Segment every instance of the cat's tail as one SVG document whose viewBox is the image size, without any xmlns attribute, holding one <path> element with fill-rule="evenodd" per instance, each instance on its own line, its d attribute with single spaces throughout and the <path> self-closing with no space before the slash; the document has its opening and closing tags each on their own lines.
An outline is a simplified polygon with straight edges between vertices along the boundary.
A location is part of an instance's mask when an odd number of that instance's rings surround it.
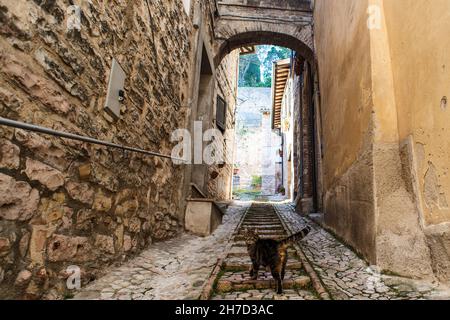
<svg viewBox="0 0 450 320">
<path fill-rule="evenodd" d="M 311 231 L 311 227 L 309 226 L 307 226 L 299 232 L 279 242 L 283 245 L 290 245 L 296 243 L 296 242 L 301 240 L 307 236 L 310 232 Z"/>
</svg>

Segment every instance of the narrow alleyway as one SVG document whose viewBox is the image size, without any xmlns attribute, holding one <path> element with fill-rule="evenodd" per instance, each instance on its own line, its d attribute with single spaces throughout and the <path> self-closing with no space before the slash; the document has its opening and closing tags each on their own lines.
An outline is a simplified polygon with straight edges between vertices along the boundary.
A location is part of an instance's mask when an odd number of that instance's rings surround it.
<svg viewBox="0 0 450 320">
<path fill-rule="evenodd" d="M 355 253 L 339 241 L 331 234 L 313 222 L 305 219 L 296 214 L 289 203 L 267 203 L 233 202 L 229 206 L 224 217 L 224 223 L 210 236 L 202 238 L 187 234 L 165 242 L 156 243 L 138 256 L 120 266 L 111 269 L 105 272 L 104 276 L 88 285 L 73 297 L 78 300 L 96 299 L 103 300 L 170 300 L 210 298 L 214 300 L 313 300 L 317 299 L 358 300 L 395 300 L 446 299 L 450 298 L 450 291 L 433 283 L 412 280 L 378 273 L 375 268 L 371 267 Z M 276 295 L 273 289 L 274 284 L 269 274 L 261 271 L 258 282 L 249 280 L 248 272 L 250 265 L 250 260 L 243 246 L 241 230 L 246 227 L 256 227 L 269 238 L 281 238 L 303 228 L 307 223 L 314 230 L 294 248 L 289 250 L 289 257 L 283 295 Z M 214 273 L 218 263 L 220 272 Z"/>
</svg>

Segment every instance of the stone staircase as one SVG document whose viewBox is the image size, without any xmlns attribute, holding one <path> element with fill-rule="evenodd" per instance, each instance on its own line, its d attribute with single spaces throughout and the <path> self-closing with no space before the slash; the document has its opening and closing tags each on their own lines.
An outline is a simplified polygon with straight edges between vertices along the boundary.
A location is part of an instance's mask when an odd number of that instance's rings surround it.
<svg viewBox="0 0 450 320">
<path fill-rule="evenodd" d="M 246 214 L 234 235 L 230 248 L 222 264 L 222 268 L 216 280 L 212 297 L 213 300 L 219 300 L 223 299 L 230 300 L 258 300 L 271 299 L 294 300 L 308 300 L 319 299 L 311 284 L 311 280 L 305 271 L 301 261 L 294 249 L 288 249 L 288 259 L 285 277 L 283 284 L 284 292 L 282 295 L 276 295 L 275 290 L 276 284 L 269 270 L 260 269 L 257 280 L 252 280 L 249 274 L 251 263 L 244 240 L 244 232 L 246 228 L 257 229 L 261 238 L 276 239 L 282 239 L 288 236 L 279 218 L 271 204 L 254 203 Z"/>
</svg>

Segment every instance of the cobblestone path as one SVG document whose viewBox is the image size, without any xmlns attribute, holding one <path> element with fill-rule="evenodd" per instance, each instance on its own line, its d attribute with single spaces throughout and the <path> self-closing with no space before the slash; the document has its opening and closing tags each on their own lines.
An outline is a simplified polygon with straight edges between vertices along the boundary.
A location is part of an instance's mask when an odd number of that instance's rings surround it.
<svg viewBox="0 0 450 320">
<path fill-rule="evenodd" d="M 342 300 L 411 300 L 434 299 L 450 299 L 450 292 L 448 287 L 440 285 L 436 282 L 421 281 L 382 274 L 376 267 L 369 265 L 349 248 L 339 241 L 331 234 L 315 223 L 299 216 L 289 204 L 276 204 L 275 208 L 282 220 L 290 231 L 299 230 L 307 223 L 313 230 L 302 242 L 301 248 L 308 260 L 316 271 L 325 287 L 333 299 Z"/>
<path fill-rule="evenodd" d="M 283 225 L 271 204 L 254 203 L 249 209 L 234 235 L 231 248 L 223 262 L 221 271 L 217 278 L 212 299 L 217 300 L 225 299 L 228 300 L 267 300 L 277 299 L 288 300 L 314 300 L 319 298 L 318 294 L 312 286 L 310 278 L 303 267 L 303 265 L 295 250 L 289 248 L 285 278 L 283 284 L 284 292 L 280 295 L 275 293 L 275 282 L 269 270 L 259 270 L 258 280 L 252 280 L 249 274 L 251 263 L 243 236 L 245 229 L 257 229 L 260 238 L 277 239 L 282 239 L 288 236 Z"/>
<path fill-rule="evenodd" d="M 135 258 L 118 267 L 110 269 L 105 275 L 81 290 L 74 298 L 79 300 L 90 299 L 113 300 L 165 300 L 198 299 L 207 280 L 220 255 L 225 251 L 230 238 L 250 203 L 236 202 L 228 207 L 227 212 L 223 219 L 223 224 L 210 236 L 204 238 L 186 234 L 171 240 L 154 244 L 148 249 Z"/>
<path fill-rule="evenodd" d="M 212 279 L 215 284 L 211 299 L 255 300 L 264 299 L 301 300 L 312 300 L 327 296 L 322 292 L 318 292 L 316 274 L 332 299 L 344 300 L 353 299 L 357 300 L 366 299 L 388 300 L 411 299 L 450 299 L 450 291 L 437 283 L 419 281 L 381 274 L 328 232 L 315 223 L 299 216 L 288 203 L 256 204 L 257 211 L 244 217 L 251 203 L 235 202 L 228 207 L 223 223 L 211 236 L 203 238 L 185 234 L 171 240 L 155 244 L 135 258 L 118 267 L 114 267 L 107 271 L 104 276 L 88 285 L 75 295 L 75 299 L 129 300 L 174 299 L 198 299 L 207 291 Z M 255 227 L 265 236 L 274 238 L 283 237 L 301 230 L 307 224 L 312 227 L 311 233 L 290 251 L 283 295 L 277 295 L 273 289 L 274 283 L 269 273 L 260 271 L 259 281 L 251 281 L 249 277 L 250 259 L 247 254 L 240 227 Z M 216 267 L 221 267 L 217 276 L 211 274 Z M 314 269 L 312 273 L 308 271 L 308 267 Z"/>
</svg>

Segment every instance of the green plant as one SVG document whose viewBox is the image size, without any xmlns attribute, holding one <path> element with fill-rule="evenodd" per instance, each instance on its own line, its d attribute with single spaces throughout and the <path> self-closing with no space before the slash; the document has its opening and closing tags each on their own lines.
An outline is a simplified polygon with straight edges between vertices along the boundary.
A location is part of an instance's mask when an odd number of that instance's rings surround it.
<svg viewBox="0 0 450 320">
<path fill-rule="evenodd" d="M 260 176 L 252 176 L 252 181 L 251 185 L 255 188 L 260 187 L 262 184 L 262 177 Z"/>
</svg>

